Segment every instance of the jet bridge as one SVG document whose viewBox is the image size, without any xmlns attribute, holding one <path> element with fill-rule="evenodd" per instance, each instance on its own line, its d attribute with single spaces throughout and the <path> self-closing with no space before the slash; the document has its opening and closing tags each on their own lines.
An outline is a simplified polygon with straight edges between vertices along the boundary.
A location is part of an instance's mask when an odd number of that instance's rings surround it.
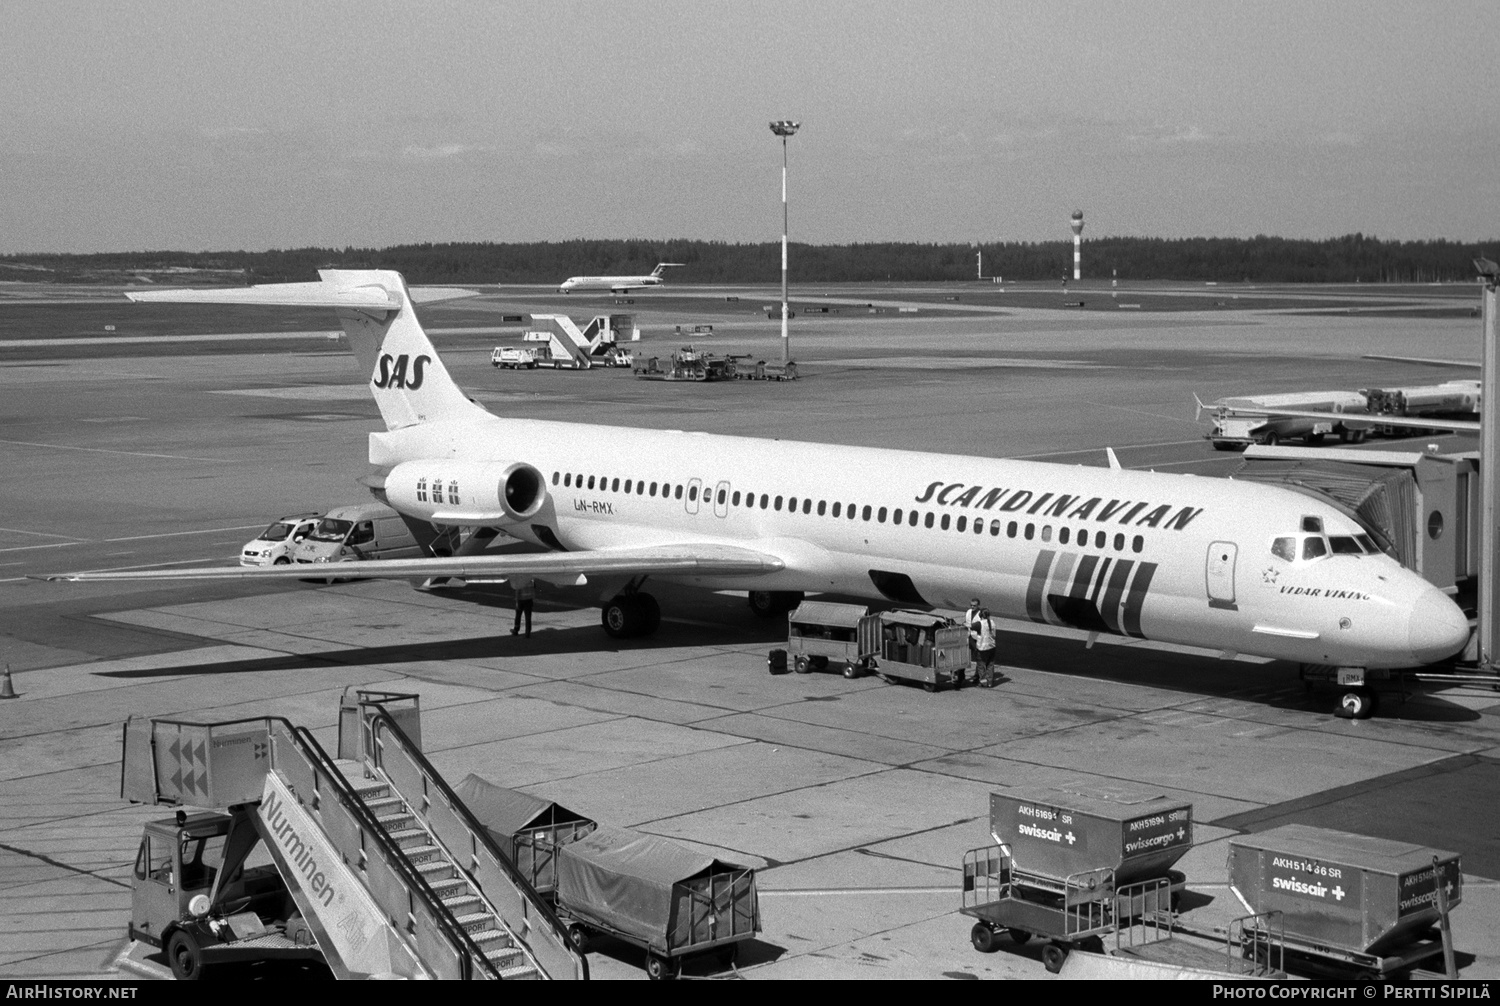
<svg viewBox="0 0 1500 1006">
<path fill-rule="evenodd" d="M 570 947 L 554 912 L 504 858 L 494 842 L 420 750 L 417 695 L 359 692 L 345 697 L 340 719 L 339 758 L 330 757 L 310 732 L 278 716 L 209 723 L 162 719 L 128 721 L 124 729 L 121 796 L 139 803 L 225 809 L 248 818 L 262 840 L 335 975 L 342 978 L 381 976 L 450 979 L 586 979 L 588 963 Z"/>
</svg>

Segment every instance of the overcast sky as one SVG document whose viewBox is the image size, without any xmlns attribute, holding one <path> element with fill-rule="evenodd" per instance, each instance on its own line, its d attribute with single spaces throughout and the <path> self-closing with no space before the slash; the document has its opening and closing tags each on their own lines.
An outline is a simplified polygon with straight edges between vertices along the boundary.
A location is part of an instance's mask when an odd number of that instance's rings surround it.
<svg viewBox="0 0 1500 1006">
<path fill-rule="evenodd" d="M 766 124 L 775 117 L 803 121 L 790 146 L 792 239 L 811 243 L 1065 239 L 1070 211 L 1082 208 L 1090 235 L 1330 237 L 1358 231 L 1386 238 L 1486 239 L 1500 232 L 1500 8 L 1485 2 L 938 2 L 423 2 L 0 2 L 0 252 L 231 249 L 622 237 L 765 241 L 780 238 L 780 146 Z"/>
</svg>

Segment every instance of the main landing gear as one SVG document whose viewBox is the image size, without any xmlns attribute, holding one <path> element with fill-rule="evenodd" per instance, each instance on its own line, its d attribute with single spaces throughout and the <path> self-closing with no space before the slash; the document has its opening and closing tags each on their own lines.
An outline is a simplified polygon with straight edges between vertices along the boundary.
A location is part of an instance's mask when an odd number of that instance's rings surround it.
<svg viewBox="0 0 1500 1006">
<path fill-rule="evenodd" d="M 791 612 L 803 601 L 805 595 L 799 591 L 750 591 L 748 598 L 749 606 L 755 614 L 761 617 L 770 617 Z"/>
<path fill-rule="evenodd" d="M 602 625 L 607 634 L 614 638 L 630 638 L 650 635 L 659 627 L 661 616 L 659 604 L 652 595 L 638 592 L 620 594 L 604 604 L 601 615 Z"/>
</svg>

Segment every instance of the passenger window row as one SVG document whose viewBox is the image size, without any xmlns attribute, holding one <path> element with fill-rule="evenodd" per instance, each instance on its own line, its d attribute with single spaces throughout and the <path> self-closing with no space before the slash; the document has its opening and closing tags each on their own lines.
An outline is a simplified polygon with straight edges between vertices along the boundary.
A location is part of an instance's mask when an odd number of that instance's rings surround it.
<svg viewBox="0 0 1500 1006">
<path fill-rule="evenodd" d="M 717 504 L 803 514 L 896 524 L 963 533 L 984 534 L 986 527 L 984 518 L 935 513 L 850 503 L 819 501 L 803 498 L 728 491 L 722 488 L 717 491 Z M 684 499 L 684 486 L 635 480 L 592 476 L 554 471 L 552 485 L 658 497 Z M 1003 531 L 1007 537 L 1050 542 L 1054 540 L 1054 526 L 993 519 L 988 524 L 989 536 L 998 537 Z M 1144 551 L 1144 537 L 1138 533 L 1128 539 L 1124 533 L 1113 533 L 1097 529 L 1092 535 L 1092 548 L 1122 551 L 1128 546 L 1135 554 Z M 1063 526 L 1055 530 L 1057 544 L 1090 547 L 1090 529 Z M 689 502 L 698 501 L 698 486 L 688 486 L 686 492 Z M 713 490 L 703 489 L 703 501 L 707 504 L 714 495 Z"/>
</svg>

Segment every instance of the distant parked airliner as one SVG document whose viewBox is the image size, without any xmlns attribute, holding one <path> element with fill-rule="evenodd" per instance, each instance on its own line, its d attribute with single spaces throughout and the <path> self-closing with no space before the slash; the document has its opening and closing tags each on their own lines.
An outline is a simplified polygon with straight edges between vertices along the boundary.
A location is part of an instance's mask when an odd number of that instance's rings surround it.
<svg viewBox="0 0 1500 1006">
<path fill-rule="evenodd" d="M 664 282 L 663 269 L 671 267 L 681 267 L 680 263 L 665 263 L 658 263 L 650 274 L 629 276 L 576 276 L 566 279 L 559 287 L 559 292 L 566 294 L 576 291 L 605 290 L 618 294 L 637 289 L 646 289 L 659 286 Z"/>
</svg>

